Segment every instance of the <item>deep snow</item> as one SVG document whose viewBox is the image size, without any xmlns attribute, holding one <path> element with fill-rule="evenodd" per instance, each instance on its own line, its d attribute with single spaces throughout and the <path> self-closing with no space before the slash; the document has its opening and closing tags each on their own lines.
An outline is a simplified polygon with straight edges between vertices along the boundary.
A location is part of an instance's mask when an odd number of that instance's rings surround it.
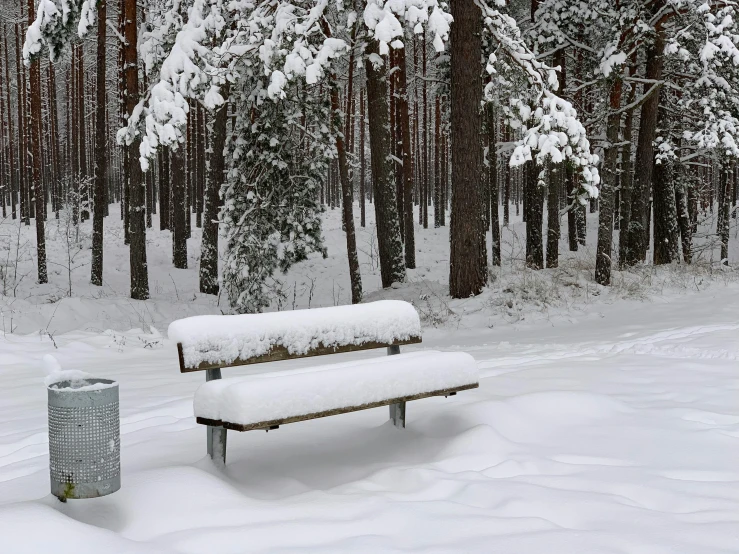
<svg viewBox="0 0 739 554">
<path fill-rule="evenodd" d="M 214 299 L 196 294 L 197 271 L 171 269 L 168 233 L 151 232 L 149 253 L 153 300 L 142 304 L 127 300 L 127 259 L 111 222 L 106 251 L 106 288 L 87 286 L 89 250 L 79 252 L 72 279 L 73 297 L 52 303 L 66 288 L 66 269 L 53 274 L 50 286 L 33 286 L 32 261 L 21 262 L 17 292 L 3 297 L 4 334 L 0 335 L 0 532 L 2 553 L 151 553 L 334 552 L 629 553 L 701 554 L 739 552 L 739 341 L 739 284 L 711 266 L 686 272 L 673 268 L 616 275 L 614 287 L 606 289 L 592 285 L 592 251 L 564 257 L 561 270 L 533 273 L 510 261 L 520 258 L 520 223 L 504 231 L 504 267 L 487 293 L 477 299 L 450 301 L 442 292 L 448 261 L 447 230 L 418 230 L 419 264 L 406 287 L 378 295 L 379 279 L 369 231 L 359 230 L 360 257 L 367 296 L 413 299 L 425 320 L 424 344 L 403 351 L 426 349 L 469 352 L 480 366 L 480 388 L 449 398 L 432 398 L 409 403 L 405 431 L 391 426 L 386 407 L 285 426 L 274 432 L 229 433 L 228 467 L 220 472 L 205 457 L 205 429 L 193 421 L 193 395 L 205 376 L 179 373 L 175 346 L 162 332 L 173 318 L 220 311 Z M 49 495 L 45 373 L 53 365 L 46 356 L 52 354 L 64 370 L 76 369 L 121 383 L 122 490 L 106 498 L 60 503 Z M 284 281 L 295 286 L 296 307 L 345 303 L 349 293 L 337 211 L 328 214 L 326 229 L 329 259 L 313 258 L 291 271 Z M 310 367 L 316 360 L 270 363 L 276 370 Z M 384 355 L 380 350 L 331 357 L 338 362 Z M 226 376 L 259 372 L 257 367 L 223 370 Z M 191 263 L 197 258 L 197 231 L 189 243 Z M 51 255 L 58 265 L 65 257 L 57 241 Z M 22 242 L 33 235 L 22 228 Z"/>
<path fill-rule="evenodd" d="M 608 307 L 597 317 L 566 325 L 426 333 L 424 347 L 471 352 L 481 368 L 481 388 L 452 397 L 421 400 L 408 405 L 408 428 L 400 432 L 387 421 L 387 408 L 288 425 L 274 432 L 230 433 L 227 470 L 220 472 L 205 459 L 205 430 L 192 420 L 192 397 L 203 375 L 178 373 L 175 346 L 165 338 L 144 344 L 137 333 L 101 334 L 77 331 L 56 337 L 57 349 L 48 337 L 9 335 L 1 339 L 0 410 L 0 530 L 5 552 L 99 553 L 104 552 L 385 552 L 392 551 L 538 553 L 730 553 L 739 550 L 739 381 L 737 377 L 739 288 L 732 287 L 667 300 L 640 310 L 636 303 Z M 107 498 L 62 504 L 49 495 L 44 388 L 36 369 L 50 352 L 66 367 L 75 367 L 121 383 L 123 489 Z M 300 360 L 289 367 L 306 367 L 311 360 Z M 368 354 L 335 357 L 356 360 Z"/>
</svg>

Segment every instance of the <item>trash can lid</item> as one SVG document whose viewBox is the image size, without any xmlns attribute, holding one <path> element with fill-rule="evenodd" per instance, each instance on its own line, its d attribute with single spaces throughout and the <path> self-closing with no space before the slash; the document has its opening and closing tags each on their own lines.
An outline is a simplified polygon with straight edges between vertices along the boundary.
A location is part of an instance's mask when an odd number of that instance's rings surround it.
<svg viewBox="0 0 739 554">
<path fill-rule="evenodd" d="M 83 378 L 81 379 L 65 379 L 53 382 L 48 385 L 49 388 L 60 392 L 87 392 L 117 387 L 118 383 L 113 380 L 97 378 Z"/>
<path fill-rule="evenodd" d="M 70 391 L 78 392 L 99 390 L 119 386 L 115 380 L 97 378 L 85 372 L 77 370 L 65 370 L 63 371 L 55 371 L 45 378 L 45 383 L 48 388 L 57 391 Z"/>
</svg>

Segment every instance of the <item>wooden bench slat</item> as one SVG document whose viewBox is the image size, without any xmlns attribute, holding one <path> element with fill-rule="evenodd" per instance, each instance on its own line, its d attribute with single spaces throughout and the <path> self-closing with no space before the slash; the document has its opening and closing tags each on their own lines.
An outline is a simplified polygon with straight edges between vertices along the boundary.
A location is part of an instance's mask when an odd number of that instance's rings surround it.
<svg viewBox="0 0 739 554">
<path fill-rule="evenodd" d="M 230 430 L 238 431 L 263 430 L 286 424 L 358 411 L 426 398 L 437 396 L 446 396 L 460 391 L 473 389 L 479 387 L 479 383 L 475 383 L 457 387 L 384 400 L 360 405 L 338 408 L 326 411 L 294 416 L 282 419 L 264 421 L 246 425 L 198 417 L 196 419 L 197 423 L 214 427 L 223 427 Z"/>
<path fill-rule="evenodd" d="M 279 361 L 361 351 L 396 346 L 402 346 L 422 343 L 422 338 L 418 335 L 402 341 L 397 341 L 393 343 L 367 342 L 356 345 L 326 346 L 320 344 L 315 348 L 303 354 L 290 353 L 287 348 L 281 345 L 275 346 L 265 354 L 247 359 L 238 358 L 230 363 L 212 363 L 202 362 L 196 367 L 186 367 L 181 343 L 177 344 L 178 355 L 181 373 L 184 373 L 230 367 L 240 366 Z"/>
</svg>

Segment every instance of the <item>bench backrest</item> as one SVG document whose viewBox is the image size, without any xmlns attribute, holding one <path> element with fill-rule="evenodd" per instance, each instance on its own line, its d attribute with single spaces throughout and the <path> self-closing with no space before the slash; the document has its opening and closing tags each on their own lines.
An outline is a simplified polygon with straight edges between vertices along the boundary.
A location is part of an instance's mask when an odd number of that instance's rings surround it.
<svg viewBox="0 0 739 554">
<path fill-rule="evenodd" d="M 421 343 L 421 329 L 419 315 L 410 303 L 393 300 L 384 300 L 365 304 L 259 314 L 204 316 L 197 316 L 175 321 L 169 326 L 168 337 L 177 343 L 181 373 L 299 358 L 417 343 Z"/>
</svg>

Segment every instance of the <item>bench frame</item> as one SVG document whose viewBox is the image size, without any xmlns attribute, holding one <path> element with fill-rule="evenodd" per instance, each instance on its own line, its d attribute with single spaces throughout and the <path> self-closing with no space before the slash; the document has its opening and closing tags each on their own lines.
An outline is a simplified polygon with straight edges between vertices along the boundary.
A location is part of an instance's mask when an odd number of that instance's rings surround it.
<svg viewBox="0 0 739 554">
<path fill-rule="evenodd" d="M 389 405 L 389 417 L 395 427 L 401 429 L 405 428 L 406 416 L 406 402 L 436 396 L 453 396 L 460 391 L 476 388 L 480 385 L 476 383 L 458 387 L 396 398 L 355 406 L 351 406 L 325 411 L 244 425 L 198 417 L 196 422 L 207 426 L 207 452 L 212 461 L 222 466 L 226 463 L 227 430 L 243 432 L 254 430 L 274 430 L 285 424 L 331 416 Z M 372 342 L 368 342 L 357 345 L 348 345 L 333 347 L 327 347 L 321 344 L 317 347 L 303 354 L 292 354 L 283 346 L 273 347 L 268 353 L 245 360 L 238 358 L 225 366 L 203 362 L 196 367 L 186 367 L 184 360 L 182 345 L 177 344 L 180 369 L 182 373 L 206 370 L 206 382 L 222 378 L 221 368 L 302 358 L 383 348 L 387 348 L 387 355 L 400 355 L 400 345 L 420 344 L 423 339 L 419 336 L 413 336 L 406 340 L 396 342 L 392 344 Z"/>
</svg>

